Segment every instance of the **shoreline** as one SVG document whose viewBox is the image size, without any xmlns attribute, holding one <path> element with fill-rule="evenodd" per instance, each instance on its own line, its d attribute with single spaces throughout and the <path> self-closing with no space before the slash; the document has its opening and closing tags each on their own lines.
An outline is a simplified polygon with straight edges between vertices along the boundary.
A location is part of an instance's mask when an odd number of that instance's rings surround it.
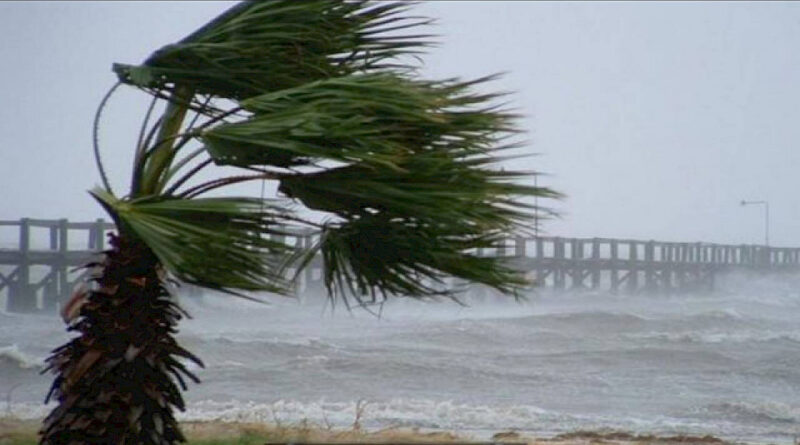
<svg viewBox="0 0 800 445">
<path fill-rule="evenodd" d="M 280 424 L 212 421 L 181 421 L 181 427 L 189 443 L 207 444 L 244 444 L 294 442 L 342 444 L 364 443 L 383 444 L 423 444 L 474 443 L 564 445 L 739 445 L 745 442 L 731 442 L 712 436 L 677 435 L 663 436 L 616 431 L 578 431 L 560 434 L 550 437 L 539 437 L 516 431 L 499 431 L 486 440 L 458 432 L 428 431 L 412 428 L 387 428 L 373 431 L 362 429 L 357 426 L 349 429 L 322 426 L 308 422 L 285 425 Z M 10 445 L 36 443 L 41 419 L 21 419 L 10 417 L 0 417 L 0 445 Z"/>
</svg>

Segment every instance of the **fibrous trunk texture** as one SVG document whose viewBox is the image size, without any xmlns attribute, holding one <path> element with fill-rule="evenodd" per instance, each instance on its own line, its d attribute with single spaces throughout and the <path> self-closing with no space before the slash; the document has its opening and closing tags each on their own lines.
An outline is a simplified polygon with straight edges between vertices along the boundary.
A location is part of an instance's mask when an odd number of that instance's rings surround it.
<svg viewBox="0 0 800 445">
<path fill-rule="evenodd" d="M 173 415 L 173 407 L 184 410 L 184 403 L 176 382 L 185 390 L 184 376 L 199 381 L 180 360 L 188 359 L 202 366 L 200 360 L 178 345 L 172 335 L 177 332 L 176 325 L 185 313 L 179 308 L 168 290 L 158 260 L 146 246 L 124 235 L 110 235 L 111 249 L 105 251 L 103 262 L 87 265 L 93 269 L 90 289 L 74 298 L 86 298 L 79 305 L 79 312 L 66 316 L 70 331 L 77 331 L 80 335 L 54 351 L 47 360 L 48 366 L 56 375 L 47 400 L 53 397 L 60 403 L 45 420 L 41 432 L 41 444 L 169 444 L 185 441 Z"/>
</svg>

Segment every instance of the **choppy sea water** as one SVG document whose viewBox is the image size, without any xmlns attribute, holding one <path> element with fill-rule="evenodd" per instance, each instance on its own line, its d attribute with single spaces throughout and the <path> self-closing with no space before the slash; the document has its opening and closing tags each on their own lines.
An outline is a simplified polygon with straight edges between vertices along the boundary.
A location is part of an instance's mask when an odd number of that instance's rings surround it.
<svg viewBox="0 0 800 445">
<path fill-rule="evenodd" d="M 543 436 L 569 431 L 610 429 L 661 434 L 710 434 L 737 441 L 792 443 L 800 434 L 800 283 L 761 277 L 727 277 L 715 292 L 705 295 L 654 295 L 616 296 L 602 293 L 532 294 L 528 302 L 519 304 L 492 297 L 469 300 L 471 307 L 400 300 L 385 305 L 380 319 L 365 312 L 327 309 L 312 297 L 308 301 L 278 300 L 266 307 L 213 296 L 182 301 L 195 319 L 183 321 L 179 341 L 206 361 L 206 369 L 197 371 L 204 383 L 192 386 L 185 395 L 189 406 L 182 419 L 263 421 L 289 423 L 307 421 L 323 426 L 350 427 L 357 417 L 364 428 L 410 427 L 455 431 L 480 437 L 508 429 Z M 38 375 L 47 352 L 69 338 L 56 316 L 0 314 L 0 412 L 26 418 L 44 416 L 52 406 L 41 405 L 52 377 Z"/>
</svg>

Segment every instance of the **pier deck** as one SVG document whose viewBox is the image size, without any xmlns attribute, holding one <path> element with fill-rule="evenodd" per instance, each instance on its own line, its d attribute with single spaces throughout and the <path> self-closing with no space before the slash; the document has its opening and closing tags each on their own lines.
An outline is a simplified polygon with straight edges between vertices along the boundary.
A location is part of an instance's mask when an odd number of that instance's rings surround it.
<svg viewBox="0 0 800 445">
<path fill-rule="evenodd" d="M 630 293 L 645 292 L 661 292 L 668 293 L 712 289 L 715 277 L 721 272 L 738 269 L 772 272 L 800 272 L 800 248 L 783 248 L 758 245 L 726 245 L 696 242 L 688 243 L 596 238 L 532 237 L 507 239 L 502 247 L 477 252 L 482 255 L 497 255 L 505 257 L 539 286 L 556 290 L 573 290 L 588 289 Z M 114 230 L 114 225 L 101 219 L 91 222 L 70 222 L 66 220 L 39 220 L 26 218 L 18 221 L 0 221 L 0 229 L 18 231 L 18 245 L 0 249 L 0 300 L 5 297 L 7 312 L 53 311 L 68 298 L 75 283 L 82 279 L 85 271 L 75 270 L 103 249 L 107 232 Z M 317 258 L 302 275 L 298 283 L 299 290 L 322 288 L 321 260 Z M 303 235 L 290 242 L 308 245 L 313 242 L 312 235 Z"/>
</svg>

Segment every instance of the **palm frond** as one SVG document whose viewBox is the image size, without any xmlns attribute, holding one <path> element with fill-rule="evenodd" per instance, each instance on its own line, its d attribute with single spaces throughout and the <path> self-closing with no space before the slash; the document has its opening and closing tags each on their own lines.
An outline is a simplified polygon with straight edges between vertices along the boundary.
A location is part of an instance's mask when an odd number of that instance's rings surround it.
<svg viewBox="0 0 800 445">
<path fill-rule="evenodd" d="M 517 133 L 512 123 L 515 116 L 492 105 L 499 95 L 474 93 L 472 89 L 492 78 L 471 81 L 421 81 L 390 73 L 380 73 L 334 78 L 247 99 L 240 104 L 254 115 L 245 121 L 222 125 L 205 131 L 201 137 L 213 160 L 219 164 L 247 167 L 262 165 L 285 167 L 307 163 L 317 165 L 319 161 L 338 161 L 340 166 L 280 176 L 279 192 L 311 209 L 336 215 L 341 222 L 328 224 L 319 246 L 326 265 L 326 283 L 330 291 L 343 295 L 399 295 L 428 296 L 441 292 L 425 282 L 451 276 L 481 283 L 509 293 L 524 282 L 500 260 L 474 256 L 474 249 L 494 246 L 499 240 L 526 226 L 537 209 L 521 201 L 525 196 L 558 197 L 556 191 L 518 183 L 529 173 L 497 169 L 498 153 L 515 145 L 508 140 Z"/>
<path fill-rule="evenodd" d="M 324 261 L 325 281 L 329 294 L 345 299 L 353 298 L 360 304 L 378 302 L 390 296 L 412 296 L 420 298 L 442 296 L 455 296 L 458 290 L 444 284 L 447 277 L 456 277 L 487 285 L 506 293 L 514 293 L 526 283 L 519 273 L 505 264 L 503 259 L 495 257 L 479 257 L 476 253 L 478 248 L 496 247 L 502 239 L 500 232 L 479 232 L 449 225 L 420 221 L 414 218 L 392 218 L 379 214 L 360 217 L 345 223 L 331 226 L 324 231 L 319 246 Z"/>
<path fill-rule="evenodd" d="M 288 197 L 298 199 L 311 209 L 335 214 L 343 218 L 349 219 L 359 215 L 380 213 L 398 217 L 413 217 L 420 220 L 432 221 L 459 226 L 467 225 L 510 230 L 517 224 L 523 223 L 529 216 L 522 204 L 514 205 L 509 202 L 512 196 L 543 196 L 552 197 L 557 195 L 548 189 L 519 184 L 511 181 L 523 175 L 512 172 L 473 168 L 457 160 L 442 158 L 424 154 L 412 157 L 397 165 L 400 169 L 358 165 L 347 166 L 316 173 L 290 176 L 281 180 L 279 191 Z"/>
<path fill-rule="evenodd" d="M 490 103 L 500 95 L 471 93 L 470 88 L 493 79 L 489 77 L 470 82 L 414 80 L 392 73 L 347 76 L 324 80 L 294 88 L 261 95 L 242 101 L 241 105 L 254 114 L 245 121 L 222 125 L 203 132 L 201 138 L 217 164 L 241 166 L 252 165 L 269 165 L 284 167 L 324 159 L 346 162 L 362 162 L 393 167 L 410 156 L 427 151 L 443 151 L 463 156 L 485 153 L 495 149 L 498 141 L 514 132 L 511 122 L 515 115 L 494 108 Z"/>
<path fill-rule="evenodd" d="M 547 188 L 526 186 L 512 182 L 520 174 L 484 168 L 472 168 L 459 161 L 449 160 L 435 163 L 419 155 L 409 159 L 411 165 L 401 164 L 409 173 L 378 167 L 349 166 L 329 171 L 282 180 L 281 190 L 288 196 L 298 198 L 309 207 L 338 215 L 345 222 L 329 224 L 323 235 L 320 247 L 325 265 L 327 286 L 331 295 L 349 296 L 406 295 L 421 297 L 440 294 L 443 277 L 453 277 L 487 285 L 505 293 L 512 293 L 526 282 L 501 259 L 476 256 L 476 249 L 496 247 L 506 238 L 526 227 L 533 214 L 542 210 L 521 201 L 526 196 L 559 197 L 557 193 Z"/>
<path fill-rule="evenodd" d="M 132 235 L 149 247 L 168 271 L 181 281 L 212 289 L 241 295 L 237 291 L 265 291 L 283 294 L 290 293 L 290 284 L 285 277 L 284 268 L 294 249 L 280 240 L 289 233 L 281 223 L 289 214 L 274 202 L 248 198 L 210 198 L 186 200 L 163 197 L 130 201 L 121 201 L 99 189 L 90 192 L 114 216 L 121 231 Z"/>
<path fill-rule="evenodd" d="M 398 55 L 417 53 L 430 43 L 426 35 L 402 35 L 403 31 L 423 24 L 427 20 L 403 16 L 409 5 L 399 2 L 374 4 L 365 0 L 265 0 L 241 2 L 179 42 L 164 47 L 153 53 L 141 66 L 115 64 L 114 70 L 122 82 L 156 91 L 162 90 L 169 84 L 188 86 L 198 92 L 233 99 L 240 99 L 263 93 L 292 87 L 325 78 L 345 75 L 353 72 L 396 68 Z"/>
</svg>

